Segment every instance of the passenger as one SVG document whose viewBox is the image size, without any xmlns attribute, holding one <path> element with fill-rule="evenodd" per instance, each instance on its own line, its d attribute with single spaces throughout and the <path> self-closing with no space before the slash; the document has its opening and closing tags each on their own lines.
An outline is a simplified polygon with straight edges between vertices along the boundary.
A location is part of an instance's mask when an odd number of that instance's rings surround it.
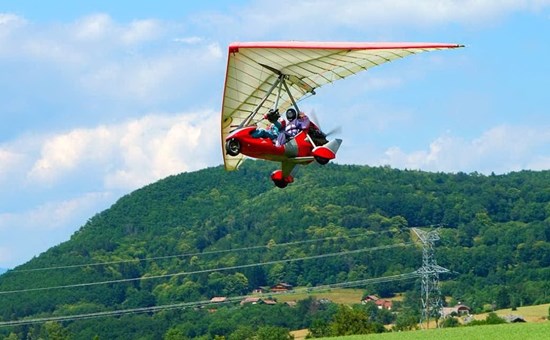
<svg viewBox="0 0 550 340">
<path fill-rule="evenodd" d="M 288 140 L 292 138 L 302 131 L 309 129 L 310 121 L 306 114 L 301 111 L 298 115 L 294 108 L 291 108 L 286 111 L 286 117 L 288 121 L 286 124 L 285 129 L 278 134 L 276 145 L 278 146 L 283 145 Z"/>
<path fill-rule="evenodd" d="M 257 138 L 268 138 L 275 141 L 280 133 L 284 128 L 284 120 L 280 120 L 280 115 L 277 109 L 270 109 L 269 111 L 263 118 L 268 120 L 271 124 L 269 125 L 267 129 L 262 128 L 258 128 L 252 132 L 252 137 Z"/>
</svg>

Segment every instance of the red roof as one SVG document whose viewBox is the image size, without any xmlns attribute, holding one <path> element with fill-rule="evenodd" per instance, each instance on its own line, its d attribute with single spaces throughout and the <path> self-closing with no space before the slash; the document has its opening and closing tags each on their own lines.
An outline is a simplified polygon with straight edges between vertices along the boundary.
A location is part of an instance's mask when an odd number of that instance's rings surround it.
<svg viewBox="0 0 550 340">
<path fill-rule="evenodd" d="M 393 301 L 389 300 L 380 299 L 375 301 L 375 304 L 380 307 L 386 309 L 391 309 L 392 307 L 392 302 Z"/>
</svg>

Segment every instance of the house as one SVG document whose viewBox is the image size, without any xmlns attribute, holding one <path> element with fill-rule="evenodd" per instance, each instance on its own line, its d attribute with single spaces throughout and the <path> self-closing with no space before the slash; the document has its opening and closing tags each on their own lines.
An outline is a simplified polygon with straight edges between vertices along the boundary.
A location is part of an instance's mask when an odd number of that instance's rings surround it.
<svg viewBox="0 0 550 340">
<path fill-rule="evenodd" d="M 293 286 L 289 284 L 285 283 L 278 283 L 270 288 L 271 292 L 277 293 L 280 292 L 285 292 L 293 289 Z"/>
<path fill-rule="evenodd" d="M 277 301 L 272 299 L 264 299 L 263 302 L 264 304 L 269 305 L 276 305 L 277 303 Z"/>
<path fill-rule="evenodd" d="M 527 321 L 521 316 L 517 315 L 507 315 L 503 318 L 509 323 L 516 323 L 520 322 L 523 323 Z"/>
<path fill-rule="evenodd" d="M 365 304 L 369 302 L 374 302 L 380 299 L 375 295 L 368 295 L 361 300 L 362 304 Z"/>
<path fill-rule="evenodd" d="M 255 289 L 251 292 L 254 294 L 263 294 L 267 292 L 268 292 L 269 288 L 270 287 L 259 287 Z"/>
<path fill-rule="evenodd" d="M 453 307 L 443 307 L 441 311 L 441 317 L 444 318 L 452 316 L 456 316 L 469 315 L 470 313 L 470 309 L 469 307 L 465 305 L 460 304 Z"/>
<path fill-rule="evenodd" d="M 259 304 L 263 303 L 263 300 L 261 298 L 257 297 L 247 297 L 241 301 L 240 304 L 240 305 L 251 304 Z"/>
<path fill-rule="evenodd" d="M 390 300 L 381 299 L 375 295 L 368 295 L 361 300 L 362 304 L 366 304 L 370 302 L 374 303 L 378 308 L 378 309 L 382 309 L 391 310 L 393 306 L 393 302 Z"/>
<path fill-rule="evenodd" d="M 287 301 L 286 304 L 290 307 L 295 307 L 297 306 L 297 302 L 295 301 Z"/>
<path fill-rule="evenodd" d="M 266 298 L 252 297 L 247 297 L 240 302 L 240 305 L 251 304 L 260 304 L 273 305 L 277 304 L 277 301 L 273 299 Z"/>
<path fill-rule="evenodd" d="M 378 309 L 381 309 L 392 310 L 392 308 L 393 304 L 391 300 L 379 299 L 374 302 L 378 307 Z"/>
</svg>

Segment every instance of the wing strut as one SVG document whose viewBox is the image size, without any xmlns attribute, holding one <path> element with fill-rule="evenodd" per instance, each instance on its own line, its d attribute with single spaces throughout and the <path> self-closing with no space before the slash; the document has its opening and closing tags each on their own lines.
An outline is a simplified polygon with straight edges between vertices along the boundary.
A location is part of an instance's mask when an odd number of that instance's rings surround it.
<svg viewBox="0 0 550 340">
<path fill-rule="evenodd" d="M 292 83 L 299 84 L 305 91 L 310 93 L 315 94 L 314 88 L 313 88 L 295 76 L 283 74 L 281 71 L 274 68 L 265 64 L 259 63 L 262 67 L 266 68 L 274 73 L 278 75 L 277 80 L 273 83 L 260 102 L 250 114 L 239 124 L 238 128 L 241 128 L 245 126 L 248 126 L 259 110 L 263 105 L 267 99 L 272 93 L 277 86 L 278 88 L 278 92 L 276 98 L 274 110 L 278 107 L 279 100 L 281 96 L 282 85 L 283 86 L 297 112 L 300 112 L 298 105 L 291 93 L 286 81 L 288 79 Z"/>
<path fill-rule="evenodd" d="M 277 109 L 278 107 L 279 99 L 281 95 L 282 85 L 283 85 L 283 81 L 280 81 L 279 84 L 277 97 L 274 105 L 273 109 Z"/>
<path fill-rule="evenodd" d="M 256 107 L 241 123 L 238 127 L 239 129 L 245 126 L 247 126 L 250 122 L 255 116 L 259 110 L 273 91 L 282 80 L 284 76 L 284 75 L 280 74 L 276 81 L 274 82 L 261 101 Z"/>
<path fill-rule="evenodd" d="M 287 93 L 292 102 L 294 107 L 295 107 L 296 111 L 296 112 L 298 115 L 300 111 L 297 104 L 292 95 L 288 87 L 288 86 L 284 80 L 283 78 L 283 81 L 282 81 L 286 91 L 287 91 Z"/>
</svg>

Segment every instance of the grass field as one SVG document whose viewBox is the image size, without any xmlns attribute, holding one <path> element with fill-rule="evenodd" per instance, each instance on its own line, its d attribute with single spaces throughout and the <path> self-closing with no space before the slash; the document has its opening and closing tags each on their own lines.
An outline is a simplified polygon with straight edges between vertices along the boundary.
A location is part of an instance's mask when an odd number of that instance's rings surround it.
<svg viewBox="0 0 550 340">
<path fill-rule="evenodd" d="M 542 304 L 542 305 L 519 307 L 514 312 L 510 309 L 504 309 L 495 311 L 496 314 L 502 317 L 508 315 L 518 315 L 524 318 L 528 322 L 542 322 L 546 321 L 549 312 L 550 304 Z M 481 320 L 485 320 L 488 313 L 474 315 L 476 319 Z"/>
<path fill-rule="evenodd" d="M 335 303 L 342 304 L 355 304 L 360 303 L 364 290 L 359 289 L 332 288 L 334 289 L 327 289 L 326 291 L 318 290 L 313 291 L 308 293 L 308 292 L 300 290 L 299 292 L 293 293 L 285 293 L 275 294 L 272 296 L 280 302 L 296 301 L 305 299 L 311 296 L 317 299 L 327 299 Z"/>
<path fill-rule="evenodd" d="M 440 329 L 421 330 L 413 331 L 376 334 L 347 336 L 326 338 L 321 338 L 325 340 L 361 340 L 365 339 L 372 340 L 406 340 L 443 339 L 447 340 L 482 339 L 526 340 L 537 339 L 550 339 L 550 322 L 540 322 L 538 323 L 521 323 L 464 327 Z"/>
</svg>

